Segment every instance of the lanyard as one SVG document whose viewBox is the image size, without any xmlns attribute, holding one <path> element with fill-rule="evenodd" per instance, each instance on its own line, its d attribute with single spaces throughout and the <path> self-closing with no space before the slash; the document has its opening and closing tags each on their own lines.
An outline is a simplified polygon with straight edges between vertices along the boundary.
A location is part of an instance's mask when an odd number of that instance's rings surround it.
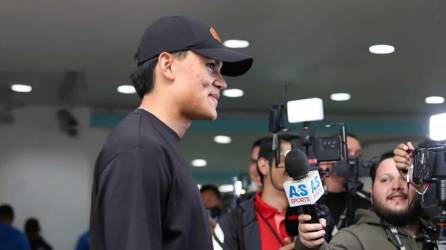
<svg viewBox="0 0 446 250">
<path fill-rule="evenodd" d="M 258 214 L 266 224 L 271 232 L 272 232 L 275 237 L 281 246 L 285 246 L 285 244 L 284 243 L 280 237 L 269 222 L 266 219 L 258 210 L 259 209 L 255 208 L 256 212 L 256 214 Z"/>
<path fill-rule="evenodd" d="M 337 223 L 337 228 L 341 229 L 342 227 L 343 229 L 344 222 L 347 218 L 348 208 L 346 203 L 346 206 L 339 218 L 338 225 Z"/>
<path fill-rule="evenodd" d="M 403 245 L 401 240 L 398 234 L 398 231 L 396 227 L 392 226 L 389 227 L 392 234 L 400 250 L 406 250 L 405 246 Z"/>
</svg>

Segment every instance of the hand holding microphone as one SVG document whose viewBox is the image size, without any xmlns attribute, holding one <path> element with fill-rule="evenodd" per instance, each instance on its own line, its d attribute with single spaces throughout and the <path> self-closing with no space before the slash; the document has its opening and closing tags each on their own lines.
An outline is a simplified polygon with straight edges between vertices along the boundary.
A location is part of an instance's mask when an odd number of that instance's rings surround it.
<svg viewBox="0 0 446 250">
<path fill-rule="evenodd" d="M 294 149 L 287 153 L 285 160 L 285 167 L 288 174 L 293 180 L 284 183 L 284 188 L 288 199 L 289 207 L 287 211 L 285 223 L 287 232 L 290 235 L 298 235 L 298 224 L 299 226 L 298 216 L 302 214 L 311 215 L 310 222 L 315 223 L 319 222 L 318 210 L 314 204 L 316 203 L 319 198 L 323 195 L 324 191 L 321 179 L 317 170 L 309 171 L 309 167 L 308 160 L 304 152 L 298 149 Z"/>
<path fill-rule="evenodd" d="M 312 219 L 310 215 L 304 214 L 299 215 L 299 227 L 298 225 L 299 238 L 301 242 L 305 247 L 309 248 L 313 248 L 319 246 L 323 243 L 325 239 L 324 237 L 326 233 L 325 229 L 326 227 L 326 220 L 322 218 L 319 219 L 319 223 L 307 223 Z"/>
</svg>

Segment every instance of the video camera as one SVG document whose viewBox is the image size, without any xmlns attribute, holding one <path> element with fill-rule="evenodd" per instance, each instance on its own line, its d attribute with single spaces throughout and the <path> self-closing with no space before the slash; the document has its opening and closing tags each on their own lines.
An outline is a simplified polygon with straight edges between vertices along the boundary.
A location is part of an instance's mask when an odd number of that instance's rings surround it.
<svg viewBox="0 0 446 250">
<path fill-rule="evenodd" d="M 417 148 L 413 152 L 413 172 L 412 179 L 414 183 L 418 184 L 422 184 L 435 182 L 441 179 L 446 179 L 446 141 L 438 141 L 428 140 L 423 143 Z"/>
<path fill-rule="evenodd" d="M 300 100 L 288 101 L 286 110 L 289 123 L 298 123 L 303 122 L 303 127 L 299 130 L 296 128 L 286 128 L 283 116 L 285 112 L 285 107 L 283 104 L 273 106 L 270 111 L 269 122 L 269 130 L 273 135 L 273 150 L 276 157 L 280 154 L 277 139 L 277 133 L 284 131 L 298 130 L 299 138 L 292 143 L 292 147 L 301 149 L 307 156 L 310 160 L 310 164 L 314 166 L 319 162 L 338 161 L 346 160 L 348 154 L 346 145 L 345 126 L 341 123 L 325 125 L 326 128 L 339 127 L 339 129 L 335 135 L 315 137 L 315 129 L 321 126 L 312 126 L 309 122 L 323 120 L 323 108 L 322 100 L 318 98 Z M 281 158 L 275 157 L 276 162 Z"/>
<path fill-rule="evenodd" d="M 316 121 L 322 121 L 324 117 L 322 100 L 318 98 L 311 98 L 309 99 L 296 100 L 287 102 L 286 109 L 284 104 L 278 105 L 274 105 L 271 109 L 269 115 L 269 130 L 273 135 L 273 151 L 277 165 L 280 154 L 276 134 L 282 131 L 289 131 L 296 130 L 299 137 L 299 139 L 292 142 L 292 147 L 300 149 L 306 154 L 309 159 L 312 170 L 318 169 L 320 163 L 329 162 L 334 164 L 333 170 L 337 175 L 350 179 L 356 179 L 363 176 L 369 176 L 369 168 L 373 165 L 374 161 L 363 161 L 357 157 L 348 156 L 347 143 L 344 123 L 340 123 L 317 125 L 310 123 Z M 284 116 L 286 111 L 289 124 L 300 123 L 304 124 L 301 128 L 286 126 Z M 324 171 L 320 171 L 321 175 L 329 175 L 331 172 Z"/>
<path fill-rule="evenodd" d="M 379 159 L 376 157 L 369 160 L 364 160 L 359 157 L 350 155 L 349 157 L 348 155 L 348 161 L 336 162 L 334 166 L 334 170 L 337 176 L 341 176 L 347 178 L 352 178 L 356 176 L 361 177 L 368 177 L 370 174 L 370 168 L 375 165 L 379 162 Z"/>
<path fill-rule="evenodd" d="M 431 190 L 435 195 L 436 202 L 442 211 L 432 219 L 435 226 L 431 228 L 427 233 L 423 247 L 423 250 L 446 249 L 446 113 L 434 115 L 430 117 L 429 128 L 430 132 L 429 139 L 422 143 L 412 152 L 413 162 L 413 169 L 409 168 L 408 181 L 411 181 L 424 187 L 429 186 L 435 186 Z"/>
</svg>

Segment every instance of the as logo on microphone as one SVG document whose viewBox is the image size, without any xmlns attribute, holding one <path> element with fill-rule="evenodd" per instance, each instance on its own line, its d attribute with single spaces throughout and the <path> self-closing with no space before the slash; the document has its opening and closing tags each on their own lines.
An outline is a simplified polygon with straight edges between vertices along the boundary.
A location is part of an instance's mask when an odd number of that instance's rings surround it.
<svg viewBox="0 0 446 250">
<path fill-rule="evenodd" d="M 301 184 L 297 185 L 297 187 L 293 185 L 292 184 L 289 188 L 290 198 L 296 197 L 300 197 L 308 195 L 308 193 L 307 188 L 305 184 Z"/>
<path fill-rule="evenodd" d="M 290 207 L 313 204 L 323 195 L 323 189 L 321 180 L 317 170 L 315 171 L 310 171 L 306 177 L 300 180 L 290 181 L 284 183 L 284 186 L 287 196 Z"/>
</svg>

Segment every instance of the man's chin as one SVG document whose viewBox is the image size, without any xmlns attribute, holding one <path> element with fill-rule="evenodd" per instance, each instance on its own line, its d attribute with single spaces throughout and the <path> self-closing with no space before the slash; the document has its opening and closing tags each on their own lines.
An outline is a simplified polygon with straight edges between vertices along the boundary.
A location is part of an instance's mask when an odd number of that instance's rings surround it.
<svg viewBox="0 0 446 250">
<path fill-rule="evenodd" d="M 216 110 L 215 112 L 211 112 L 203 114 L 197 114 L 193 115 L 191 120 L 212 120 L 212 121 L 217 119 L 218 116 Z"/>
<path fill-rule="evenodd" d="M 407 210 L 407 206 L 391 206 L 393 207 L 389 207 L 384 210 L 388 212 L 387 213 L 396 215 L 406 213 L 408 209 Z"/>
<path fill-rule="evenodd" d="M 406 225 L 417 220 L 421 214 L 421 208 L 418 202 L 410 206 L 407 204 L 403 205 L 401 204 L 398 206 L 394 204 L 388 203 L 384 206 L 380 206 L 374 205 L 373 209 L 378 215 L 382 219 L 393 225 L 397 226 L 401 226 Z"/>
</svg>

